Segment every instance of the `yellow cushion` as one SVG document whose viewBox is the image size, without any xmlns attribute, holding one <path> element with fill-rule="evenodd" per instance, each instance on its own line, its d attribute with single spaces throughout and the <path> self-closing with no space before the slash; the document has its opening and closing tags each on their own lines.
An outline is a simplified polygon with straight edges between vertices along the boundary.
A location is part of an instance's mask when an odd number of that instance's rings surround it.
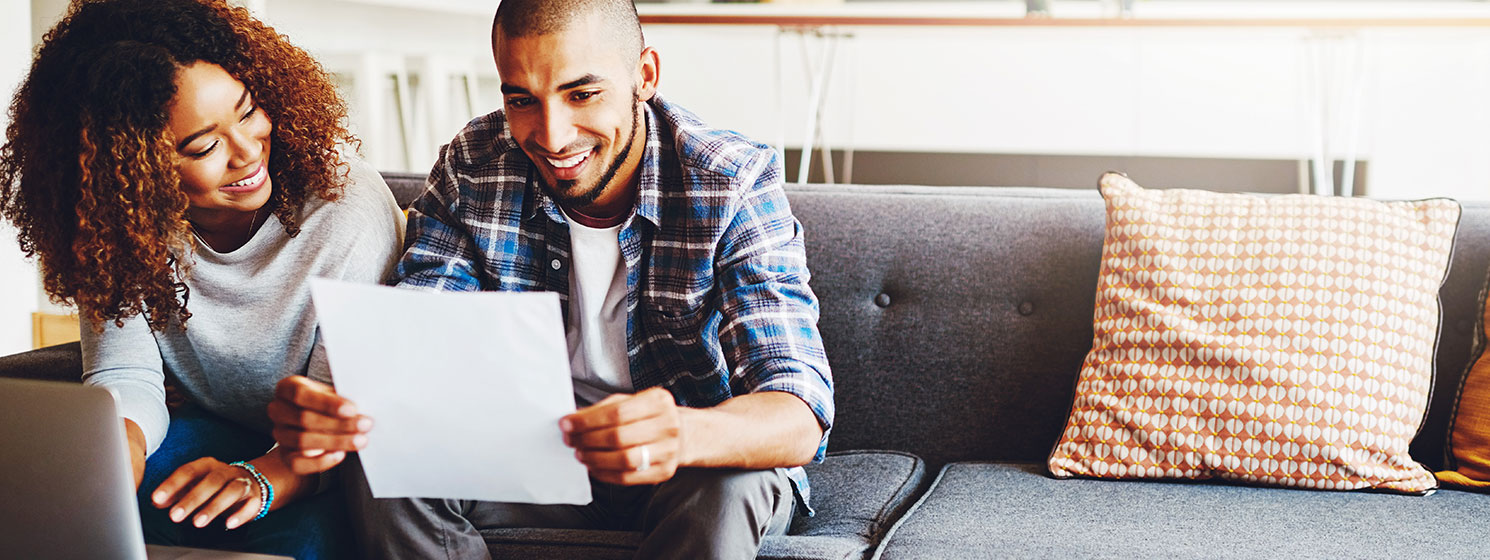
<svg viewBox="0 0 1490 560">
<path fill-rule="evenodd" d="M 1490 328 L 1490 320 L 1481 321 L 1480 354 L 1465 374 L 1454 416 L 1448 444 L 1451 470 L 1435 473 L 1443 486 L 1484 491 L 1490 490 L 1490 352 L 1485 352 L 1485 328 Z M 1485 292 L 1481 291 L 1482 314 L 1486 319 L 1490 319 L 1490 308 L 1485 306 Z"/>
<path fill-rule="evenodd" d="M 1221 479 L 1277 486 L 1344 490 L 1370 487 L 1417 494 L 1437 487 L 1433 475 L 1409 456 L 1408 447 L 1425 415 L 1432 380 L 1439 315 L 1437 294 L 1445 277 L 1460 209 L 1454 201 L 1381 202 L 1364 199 L 1294 195 L 1270 197 L 1185 190 L 1146 190 L 1119 174 L 1105 174 L 1100 183 L 1108 214 L 1095 311 L 1093 346 L 1084 363 L 1067 425 L 1048 462 L 1056 477 Z"/>
</svg>

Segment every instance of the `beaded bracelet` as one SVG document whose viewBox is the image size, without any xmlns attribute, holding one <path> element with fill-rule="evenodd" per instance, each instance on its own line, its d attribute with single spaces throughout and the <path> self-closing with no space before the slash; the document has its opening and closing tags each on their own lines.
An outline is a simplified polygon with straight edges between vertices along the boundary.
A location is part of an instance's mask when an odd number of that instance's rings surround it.
<svg viewBox="0 0 1490 560">
<path fill-rule="evenodd" d="M 228 464 L 231 466 L 242 468 L 252 476 L 259 486 L 260 491 L 261 505 L 259 513 L 250 521 L 256 521 L 266 516 L 275 497 L 274 488 L 265 475 L 258 471 L 258 469 L 251 464 L 243 461 L 237 461 Z"/>
</svg>

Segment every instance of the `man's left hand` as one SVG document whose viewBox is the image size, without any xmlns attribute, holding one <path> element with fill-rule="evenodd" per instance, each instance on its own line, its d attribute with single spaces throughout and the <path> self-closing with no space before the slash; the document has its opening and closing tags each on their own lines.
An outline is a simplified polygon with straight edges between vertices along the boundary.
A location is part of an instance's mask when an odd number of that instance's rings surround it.
<svg viewBox="0 0 1490 560">
<path fill-rule="evenodd" d="M 662 483 L 673 477 L 679 466 L 682 452 L 680 410 L 670 392 L 662 388 L 652 388 L 633 394 L 613 395 L 591 406 L 564 417 L 559 421 L 566 445 L 575 448 L 578 460 L 587 466 L 593 479 L 617 485 L 646 485 Z"/>
</svg>

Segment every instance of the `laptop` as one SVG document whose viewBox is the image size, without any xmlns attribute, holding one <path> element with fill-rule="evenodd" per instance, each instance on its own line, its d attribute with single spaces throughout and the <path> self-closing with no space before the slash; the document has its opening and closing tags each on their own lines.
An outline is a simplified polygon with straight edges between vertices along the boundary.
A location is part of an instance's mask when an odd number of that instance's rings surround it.
<svg viewBox="0 0 1490 560">
<path fill-rule="evenodd" d="M 278 556 L 145 545 L 124 432 L 112 395 L 104 389 L 77 384 L 0 378 L 0 558 L 161 560 L 166 559 L 215 560 L 259 560 L 284 559 Z"/>
</svg>

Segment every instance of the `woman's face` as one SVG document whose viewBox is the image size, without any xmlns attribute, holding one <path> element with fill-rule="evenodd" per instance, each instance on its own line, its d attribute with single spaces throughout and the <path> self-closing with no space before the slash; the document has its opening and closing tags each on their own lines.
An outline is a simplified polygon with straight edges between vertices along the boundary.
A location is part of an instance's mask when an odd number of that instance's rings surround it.
<svg viewBox="0 0 1490 560">
<path fill-rule="evenodd" d="M 243 84 L 216 64 L 198 61 L 180 70 L 176 77 L 177 92 L 170 105 L 168 129 L 176 150 L 176 167 L 181 178 L 181 187 L 188 198 L 191 218 L 200 222 L 223 221 L 258 211 L 268 200 L 272 189 L 268 171 L 272 124 Z"/>
</svg>

